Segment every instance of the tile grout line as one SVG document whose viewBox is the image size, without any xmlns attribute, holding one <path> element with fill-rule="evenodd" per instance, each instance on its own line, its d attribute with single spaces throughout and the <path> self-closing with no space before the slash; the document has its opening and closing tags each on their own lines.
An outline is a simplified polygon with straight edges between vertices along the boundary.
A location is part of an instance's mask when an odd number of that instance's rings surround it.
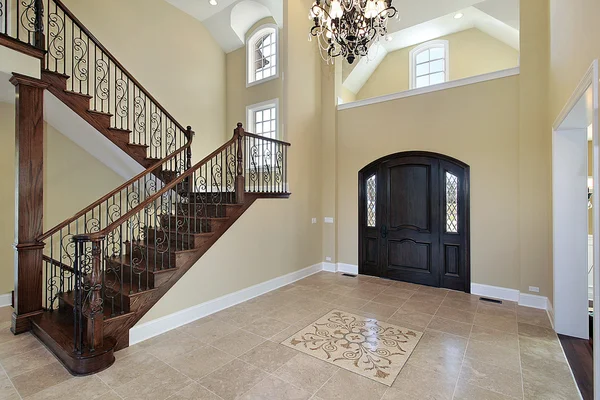
<svg viewBox="0 0 600 400">
<path fill-rule="evenodd" d="M 473 330 L 474 324 L 475 323 L 472 323 L 470 331 L 469 336 L 467 340 L 467 347 L 466 345 L 463 355 L 459 371 L 459 373 L 457 378 L 451 400 L 455 398 L 456 393 L 460 380 L 464 363 L 471 339 L 471 335 Z M 475 313 L 476 313 L 479 308 L 479 304 L 478 302 L 477 307 Z"/>
<path fill-rule="evenodd" d="M 118 393 L 106 382 L 99 376 L 101 374 L 97 373 L 92 376 L 95 376 L 103 383 L 109 388 L 109 391 L 114 393 L 118 398 L 123 399 L 123 397 Z M 115 361 L 116 363 L 116 358 Z"/>
<path fill-rule="evenodd" d="M 0 369 L 5 373 L 7 378 L 9 382 L 13 388 L 18 397 L 22 400 L 23 398 L 19 392 L 6 371 L 2 365 L 0 363 Z"/>
</svg>

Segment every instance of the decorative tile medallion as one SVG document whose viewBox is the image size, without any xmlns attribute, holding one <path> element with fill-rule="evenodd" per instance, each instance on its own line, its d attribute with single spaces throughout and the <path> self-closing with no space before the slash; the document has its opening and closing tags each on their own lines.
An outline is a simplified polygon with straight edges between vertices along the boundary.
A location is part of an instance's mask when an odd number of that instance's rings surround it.
<svg viewBox="0 0 600 400">
<path fill-rule="evenodd" d="M 422 336 L 422 332 L 416 331 L 379 321 L 372 318 L 363 317 L 337 310 L 333 310 L 286 340 L 282 344 L 345 369 L 389 386 L 390 387 L 411 354 Z"/>
</svg>

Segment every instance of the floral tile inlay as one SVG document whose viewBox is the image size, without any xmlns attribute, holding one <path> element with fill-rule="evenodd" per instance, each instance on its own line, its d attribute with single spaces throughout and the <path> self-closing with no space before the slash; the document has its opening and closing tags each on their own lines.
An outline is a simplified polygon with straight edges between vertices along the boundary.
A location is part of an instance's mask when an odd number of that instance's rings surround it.
<svg viewBox="0 0 600 400">
<path fill-rule="evenodd" d="M 373 318 L 363 317 L 336 310 L 332 311 L 284 341 L 282 344 L 355 373 L 382 383 L 391 386 L 397 376 L 421 338 L 423 333 L 383 322 Z"/>
</svg>

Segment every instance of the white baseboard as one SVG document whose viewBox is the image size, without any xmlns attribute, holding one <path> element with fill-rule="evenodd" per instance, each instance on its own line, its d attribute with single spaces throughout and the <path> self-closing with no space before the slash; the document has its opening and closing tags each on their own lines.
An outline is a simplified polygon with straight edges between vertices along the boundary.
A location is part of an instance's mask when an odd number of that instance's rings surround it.
<svg viewBox="0 0 600 400">
<path fill-rule="evenodd" d="M 323 267 L 323 271 L 331 272 L 335 272 L 337 271 L 336 267 L 337 268 L 335 263 L 328 262 L 324 262 L 322 263 Z"/>
<path fill-rule="evenodd" d="M 347 273 L 350 274 L 354 275 L 358 275 L 358 265 L 347 264 L 341 263 L 337 263 L 337 272 Z"/>
<path fill-rule="evenodd" d="M 509 301 L 518 302 L 520 293 L 518 290 L 488 285 L 475 283 L 471 283 L 471 294 L 482 296 L 500 299 Z"/>
<path fill-rule="evenodd" d="M 549 302 L 547 297 L 522 293 L 518 290 L 475 283 L 471 283 L 471 294 L 516 302 L 522 306 L 548 310 Z"/>
<path fill-rule="evenodd" d="M 11 293 L 7 293 L 9 294 L 0 295 L 0 307 L 4 307 L 11 306 L 12 299 L 12 295 Z"/>
<path fill-rule="evenodd" d="M 129 345 L 133 345 L 204 317 L 279 288 L 309 276 L 323 270 L 325 267 L 320 263 L 267 281 L 209 301 L 174 313 L 130 328 Z"/>
</svg>

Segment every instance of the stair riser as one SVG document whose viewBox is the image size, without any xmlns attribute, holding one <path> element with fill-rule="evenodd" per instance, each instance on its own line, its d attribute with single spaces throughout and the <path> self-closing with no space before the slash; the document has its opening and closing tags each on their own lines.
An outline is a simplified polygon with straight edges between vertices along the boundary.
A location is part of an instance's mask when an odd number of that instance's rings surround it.
<svg viewBox="0 0 600 400">
<path fill-rule="evenodd" d="M 147 233 L 147 235 L 149 242 L 153 242 L 155 239 L 155 235 L 158 240 L 162 242 L 162 241 L 169 240 L 172 246 L 179 249 L 186 250 L 197 248 L 203 245 L 209 239 L 208 237 L 196 236 L 192 234 L 179 234 L 172 233 L 156 232 L 156 233 L 152 230 Z"/>
<path fill-rule="evenodd" d="M 146 249 L 142 247 L 134 247 L 132 250 L 128 245 L 126 252 L 128 255 L 132 254 L 134 258 L 138 259 L 141 265 L 148 263 L 150 266 L 150 268 L 155 267 L 159 269 L 166 269 L 176 267 L 176 254 L 173 252 L 166 252 L 162 253 L 153 249 Z"/>
<path fill-rule="evenodd" d="M 192 233 L 208 233 L 214 231 L 214 220 L 202 219 L 196 219 L 188 218 L 184 216 L 167 216 L 162 218 L 162 225 L 166 228 L 172 231 L 178 230 L 180 231 Z"/>
<path fill-rule="evenodd" d="M 169 280 L 173 273 L 167 270 L 163 270 L 164 272 L 153 273 L 154 266 L 150 266 L 150 270 L 147 273 L 134 268 L 132 272 L 130 265 L 124 265 L 124 273 L 123 278 L 125 283 L 131 283 L 132 279 L 134 283 L 139 283 L 141 280 L 142 287 L 148 287 L 152 289 L 159 286 L 163 283 Z"/>
<path fill-rule="evenodd" d="M 192 203 L 190 204 L 183 204 L 180 209 L 183 215 L 191 215 L 197 217 L 226 217 L 234 214 L 239 208 L 238 206 L 230 205 L 202 204 L 196 204 Z"/>
</svg>

